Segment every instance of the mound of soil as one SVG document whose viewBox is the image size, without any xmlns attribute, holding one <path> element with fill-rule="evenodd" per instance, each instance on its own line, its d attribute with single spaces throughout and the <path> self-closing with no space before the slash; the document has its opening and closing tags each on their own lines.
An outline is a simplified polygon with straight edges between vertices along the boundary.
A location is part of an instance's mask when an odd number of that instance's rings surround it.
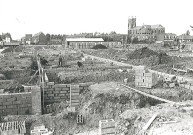
<svg viewBox="0 0 193 135">
<path fill-rule="evenodd" d="M 13 52 L 13 48 L 7 48 L 0 53 L 6 53 Z"/>
<path fill-rule="evenodd" d="M 133 52 L 129 54 L 128 53 L 128 58 L 133 59 L 141 59 L 146 57 L 155 56 L 159 56 L 159 53 L 152 50 L 147 47 L 142 48 L 138 49 L 137 49 Z"/>
<path fill-rule="evenodd" d="M 107 47 L 101 44 L 99 44 L 95 46 L 91 49 L 107 49 Z"/>
</svg>

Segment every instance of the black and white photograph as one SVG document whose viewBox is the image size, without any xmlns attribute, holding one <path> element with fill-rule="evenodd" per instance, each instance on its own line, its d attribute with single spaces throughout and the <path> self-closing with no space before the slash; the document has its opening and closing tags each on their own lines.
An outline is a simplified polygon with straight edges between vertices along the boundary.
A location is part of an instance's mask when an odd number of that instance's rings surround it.
<svg viewBox="0 0 193 135">
<path fill-rule="evenodd" d="M 193 135 L 193 15 L 193 0 L 0 0 L 0 135 Z"/>
</svg>

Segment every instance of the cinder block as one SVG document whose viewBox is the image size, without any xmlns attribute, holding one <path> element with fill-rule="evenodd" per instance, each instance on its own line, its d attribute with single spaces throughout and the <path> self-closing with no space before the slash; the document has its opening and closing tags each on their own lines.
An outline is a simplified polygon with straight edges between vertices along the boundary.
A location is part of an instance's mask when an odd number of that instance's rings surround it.
<svg viewBox="0 0 193 135">
<path fill-rule="evenodd" d="M 190 86 L 190 90 L 193 90 L 193 86 Z"/>
<path fill-rule="evenodd" d="M 71 98 L 71 103 L 79 103 L 80 101 L 76 99 L 74 99 L 72 100 Z"/>
<path fill-rule="evenodd" d="M 190 85 L 189 84 L 185 84 L 185 88 L 188 89 L 190 89 Z"/>
<path fill-rule="evenodd" d="M 54 94 L 56 94 L 60 93 L 60 91 L 53 91 Z"/>
<path fill-rule="evenodd" d="M 54 88 L 49 88 L 46 90 L 50 91 L 54 91 Z"/>
<path fill-rule="evenodd" d="M 6 105 L 0 105 L 0 110 L 2 110 L 6 109 Z"/>
<path fill-rule="evenodd" d="M 22 103 L 21 101 L 15 101 L 14 100 L 13 105 L 18 105 Z"/>
<path fill-rule="evenodd" d="M 61 94 L 66 93 L 68 92 L 66 91 L 62 91 L 64 90 L 60 91 L 60 93 L 63 93 Z"/>
<path fill-rule="evenodd" d="M 15 108 L 16 110 L 17 106 L 18 105 L 10 105 L 6 106 L 7 109 L 11 109 Z"/>
<path fill-rule="evenodd" d="M 58 96 L 62 97 L 66 95 L 64 94 L 58 94 Z"/>
<path fill-rule="evenodd" d="M 51 85 L 52 87 L 54 84 L 54 82 L 50 82 L 46 84 L 49 86 Z"/>
<path fill-rule="evenodd" d="M 61 89 L 65 91 L 70 90 L 70 87 L 65 87 Z"/>
<path fill-rule="evenodd" d="M 54 97 L 54 94 L 48 94 L 48 97 Z"/>
<path fill-rule="evenodd" d="M 79 89 L 79 85 L 71 85 L 71 90 L 74 89 Z"/>
<path fill-rule="evenodd" d="M 54 97 L 54 99 L 60 99 L 60 97 Z"/>
<path fill-rule="evenodd" d="M 12 102 L 3 102 L 3 105 L 9 106 L 7 105 L 12 105 Z"/>
<path fill-rule="evenodd" d="M 78 93 L 71 93 L 71 96 L 78 96 L 80 94 Z"/>
<path fill-rule="evenodd" d="M 61 88 L 57 88 L 56 86 L 55 91 L 61 91 L 63 89 Z"/>
<path fill-rule="evenodd" d="M 71 89 L 71 93 L 79 93 L 81 91 L 78 89 Z"/>
<path fill-rule="evenodd" d="M 71 106 L 77 106 L 81 103 L 71 103 Z"/>
<path fill-rule="evenodd" d="M 62 88 L 66 87 L 66 84 L 55 84 L 55 86 L 53 87 L 58 88 Z"/>
<path fill-rule="evenodd" d="M 71 99 L 74 100 L 78 99 L 79 101 L 80 97 L 78 96 L 72 96 Z"/>
</svg>

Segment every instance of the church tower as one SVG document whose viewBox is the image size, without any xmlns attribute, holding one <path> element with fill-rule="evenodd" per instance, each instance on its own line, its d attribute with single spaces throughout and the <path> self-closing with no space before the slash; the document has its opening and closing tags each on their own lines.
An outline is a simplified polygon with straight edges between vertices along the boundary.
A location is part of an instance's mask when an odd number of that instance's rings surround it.
<svg viewBox="0 0 193 135">
<path fill-rule="evenodd" d="M 128 29 L 130 29 L 136 27 L 136 17 L 132 17 L 134 16 L 130 17 L 129 16 L 128 23 Z"/>
<path fill-rule="evenodd" d="M 132 33 L 132 30 L 131 29 L 136 27 L 136 17 L 129 17 L 128 20 L 128 37 L 131 37 Z"/>
</svg>

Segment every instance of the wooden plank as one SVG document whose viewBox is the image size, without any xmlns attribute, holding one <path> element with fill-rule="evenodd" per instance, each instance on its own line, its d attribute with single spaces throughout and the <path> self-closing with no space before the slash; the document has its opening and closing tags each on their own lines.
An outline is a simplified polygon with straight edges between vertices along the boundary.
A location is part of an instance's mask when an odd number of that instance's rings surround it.
<svg viewBox="0 0 193 135">
<path fill-rule="evenodd" d="M 172 104 L 177 104 L 176 102 L 170 101 L 162 98 L 156 97 L 158 96 L 151 95 L 141 91 L 125 85 L 123 84 L 119 84 L 125 87 L 138 93 L 151 98 L 161 101 Z"/>
<path fill-rule="evenodd" d="M 142 129 L 145 130 L 147 130 L 151 124 L 155 119 L 158 115 L 158 113 L 154 114 L 151 118 Z"/>
</svg>

